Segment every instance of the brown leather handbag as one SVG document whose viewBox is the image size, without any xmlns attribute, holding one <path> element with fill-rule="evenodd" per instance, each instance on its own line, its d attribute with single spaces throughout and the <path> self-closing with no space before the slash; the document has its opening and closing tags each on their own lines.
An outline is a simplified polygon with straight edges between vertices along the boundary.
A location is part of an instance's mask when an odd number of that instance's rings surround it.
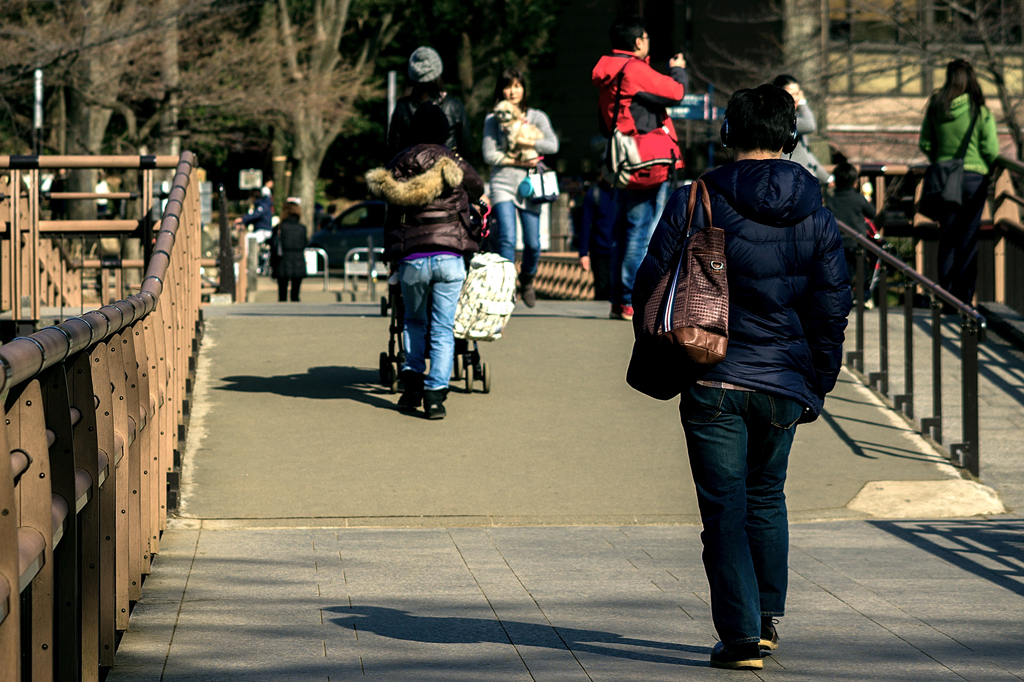
<svg viewBox="0 0 1024 682">
<path fill-rule="evenodd" d="M 713 226 L 709 193 L 703 181 L 698 179 L 691 185 L 687 208 L 686 230 L 689 237 L 675 264 L 661 279 L 644 305 L 639 325 L 634 321 L 635 344 L 627 373 L 627 383 L 635 389 L 658 399 L 667 400 L 678 394 L 686 384 L 695 380 L 725 357 L 728 339 L 728 310 L 729 306 L 724 231 Z M 705 225 L 690 234 L 698 195 L 701 199 Z"/>
</svg>

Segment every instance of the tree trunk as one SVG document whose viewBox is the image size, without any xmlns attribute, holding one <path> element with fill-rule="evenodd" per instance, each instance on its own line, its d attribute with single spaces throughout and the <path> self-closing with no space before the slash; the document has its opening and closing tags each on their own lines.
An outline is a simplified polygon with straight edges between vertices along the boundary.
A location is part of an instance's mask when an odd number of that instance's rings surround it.
<svg viewBox="0 0 1024 682">
<path fill-rule="evenodd" d="M 52 154 L 66 155 L 67 151 L 67 104 L 64 87 L 56 87 L 53 92 L 47 104 L 47 118 L 49 122 L 50 132 L 46 144 Z"/>
<path fill-rule="evenodd" d="M 791 73 L 800 83 L 817 118 L 819 134 L 826 126 L 825 98 L 824 94 L 821 51 L 821 0 L 783 0 L 783 28 L 784 62 Z"/>
<path fill-rule="evenodd" d="M 272 177 L 274 182 L 273 193 L 274 208 L 279 212 L 288 195 L 289 187 L 287 176 L 287 139 L 280 125 L 275 125 L 273 130 L 272 145 Z"/>
<path fill-rule="evenodd" d="M 103 139 L 112 114 L 110 110 L 88 103 L 76 90 L 72 89 L 68 109 L 68 153 L 72 155 L 99 155 L 102 150 Z M 95 192 L 98 177 L 96 169 L 79 169 L 68 172 L 68 187 L 70 192 Z M 94 201 L 68 201 L 68 218 L 74 220 L 84 220 L 96 219 L 96 205 Z"/>
<path fill-rule="evenodd" d="M 180 100 L 179 90 L 180 86 L 179 49 L 180 32 L 177 17 L 179 0 L 162 0 L 161 10 L 168 18 L 163 34 L 162 47 L 161 77 L 167 106 L 160 122 L 160 136 L 162 140 L 161 148 L 165 154 L 180 156 L 181 139 L 177 134 Z"/>
<path fill-rule="evenodd" d="M 291 186 L 292 195 L 301 198 L 302 214 L 302 223 L 306 226 L 307 238 L 311 237 L 316 228 L 314 223 L 315 207 L 316 183 L 325 153 L 316 150 L 311 143 L 301 150 L 296 147 L 295 153 L 296 157 Z"/>
</svg>

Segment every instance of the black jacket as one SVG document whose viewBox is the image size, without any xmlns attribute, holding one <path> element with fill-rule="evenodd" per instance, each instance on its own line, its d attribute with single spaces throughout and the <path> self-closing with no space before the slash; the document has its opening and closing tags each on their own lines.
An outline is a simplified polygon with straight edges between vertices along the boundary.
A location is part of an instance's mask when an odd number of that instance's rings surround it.
<svg viewBox="0 0 1024 682">
<path fill-rule="evenodd" d="M 278 224 L 272 236 L 272 255 L 277 257 L 273 264 L 273 276 L 278 279 L 283 278 L 301 278 L 306 276 L 306 270 L 304 256 L 304 249 L 307 243 L 306 232 L 306 227 L 300 223 L 297 217 L 289 216 Z"/>
<path fill-rule="evenodd" d="M 470 133 L 467 115 L 462 102 L 456 98 L 445 95 L 435 103 L 441 108 L 449 123 L 450 131 L 445 146 L 452 151 L 458 151 L 464 156 L 471 150 Z M 407 97 L 398 100 L 390 122 L 388 134 L 388 152 L 392 156 L 413 145 L 409 136 L 412 119 L 420 104 Z"/>
<path fill-rule="evenodd" d="M 839 230 L 831 213 L 821 205 L 820 184 L 801 165 L 785 160 L 749 160 L 732 163 L 707 173 L 703 178 L 711 196 L 713 224 L 725 231 L 727 271 L 729 290 L 729 338 L 726 358 L 703 376 L 704 380 L 726 382 L 794 400 L 806 408 L 801 421 L 813 421 L 822 408 L 825 395 L 833 389 L 841 368 L 844 333 L 852 303 L 848 274 Z M 673 266 L 684 243 L 688 188 L 681 188 L 670 198 L 638 273 L 633 294 L 635 304 L 642 308 L 661 276 Z M 704 226 L 702 209 L 693 224 Z"/>
<path fill-rule="evenodd" d="M 875 208 L 859 191 L 851 188 L 838 191 L 827 199 L 827 206 L 834 214 L 836 219 L 857 230 L 864 235 L 868 234 L 865 218 L 873 220 L 876 216 Z M 844 232 L 842 236 L 844 248 L 854 248 L 856 244 L 855 240 Z"/>
</svg>

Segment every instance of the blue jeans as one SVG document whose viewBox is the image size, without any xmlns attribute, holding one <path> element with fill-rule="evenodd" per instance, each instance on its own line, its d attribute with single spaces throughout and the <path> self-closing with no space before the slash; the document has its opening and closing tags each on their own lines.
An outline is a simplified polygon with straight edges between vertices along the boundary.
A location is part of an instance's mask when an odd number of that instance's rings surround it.
<svg viewBox="0 0 1024 682">
<path fill-rule="evenodd" d="M 515 261 L 516 232 L 516 216 L 517 210 L 522 226 L 524 247 L 520 269 L 521 274 L 533 275 L 536 273 L 540 254 L 540 214 L 518 209 L 511 200 L 494 204 L 493 209 L 498 219 L 498 226 L 497 247 L 499 255 L 513 262 Z"/>
<path fill-rule="evenodd" d="M 648 237 L 648 244 L 652 237 L 656 228 L 659 223 L 670 193 L 670 182 L 664 182 L 659 189 L 655 201 L 655 205 L 652 219 L 649 226 Z"/>
<path fill-rule="evenodd" d="M 646 253 L 650 237 L 664 207 L 668 187 L 667 183 L 663 183 L 659 188 L 647 190 L 616 190 L 616 200 L 618 211 L 612 235 L 611 276 L 611 303 L 621 305 L 632 305 L 632 291 L 637 271 Z"/>
<path fill-rule="evenodd" d="M 702 556 L 710 586 L 712 618 L 720 638 L 727 646 L 760 641 L 761 617 L 784 616 L 788 576 L 788 522 L 784 491 L 789 453 L 803 407 L 795 401 L 761 393 L 711 388 L 694 384 L 682 393 L 680 412 L 703 525 L 701 537 L 704 548 Z"/>
<path fill-rule="evenodd" d="M 453 326 L 457 303 L 466 274 L 464 259 L 460 256 L 444 254 L 402 261 L 399 270 L 399 275 L 405 311 L 403 336 L 407 360 L 401 369 L 423 374 L 426 369 L 427 334 L 430 339 L 430 370 L 425 379 L 424 387 L 427 391 L 447 388 L 454 358 L 454 345 Z"/>
</svg>

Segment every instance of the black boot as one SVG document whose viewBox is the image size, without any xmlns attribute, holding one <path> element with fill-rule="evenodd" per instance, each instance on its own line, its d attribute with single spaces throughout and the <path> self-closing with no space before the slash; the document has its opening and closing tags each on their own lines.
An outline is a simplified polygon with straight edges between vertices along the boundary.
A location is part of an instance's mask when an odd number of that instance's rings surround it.
<svg viewBox="0 0 1024 682">
<path fill-rule="evenodd" d="M 529 307 L 534 307 L 536 302 L 536 292 L 533 285 L 534 275 L 530 274 L 520 274 L 519 278 L 520 282 L 521 296 L 524 303 Z"/>
<path fill-rule="evenodd" d="M 399 408 L 403 411 L 409 412 L 417 410 L 423 402 L 424 394 L 424 377 L 422 374 L 410 371 L 404 371 L 401 376 L 404 386 L 404 391 L 398 402 Z"/>
<path fill-rule="evenodd" d="M 444 404 L 448 392 L 447 388 L 432 390 L 425 390 L 424 395 L 424 407 L 427 419 L 443 419 L 446 415 Z"/>
</svg>

